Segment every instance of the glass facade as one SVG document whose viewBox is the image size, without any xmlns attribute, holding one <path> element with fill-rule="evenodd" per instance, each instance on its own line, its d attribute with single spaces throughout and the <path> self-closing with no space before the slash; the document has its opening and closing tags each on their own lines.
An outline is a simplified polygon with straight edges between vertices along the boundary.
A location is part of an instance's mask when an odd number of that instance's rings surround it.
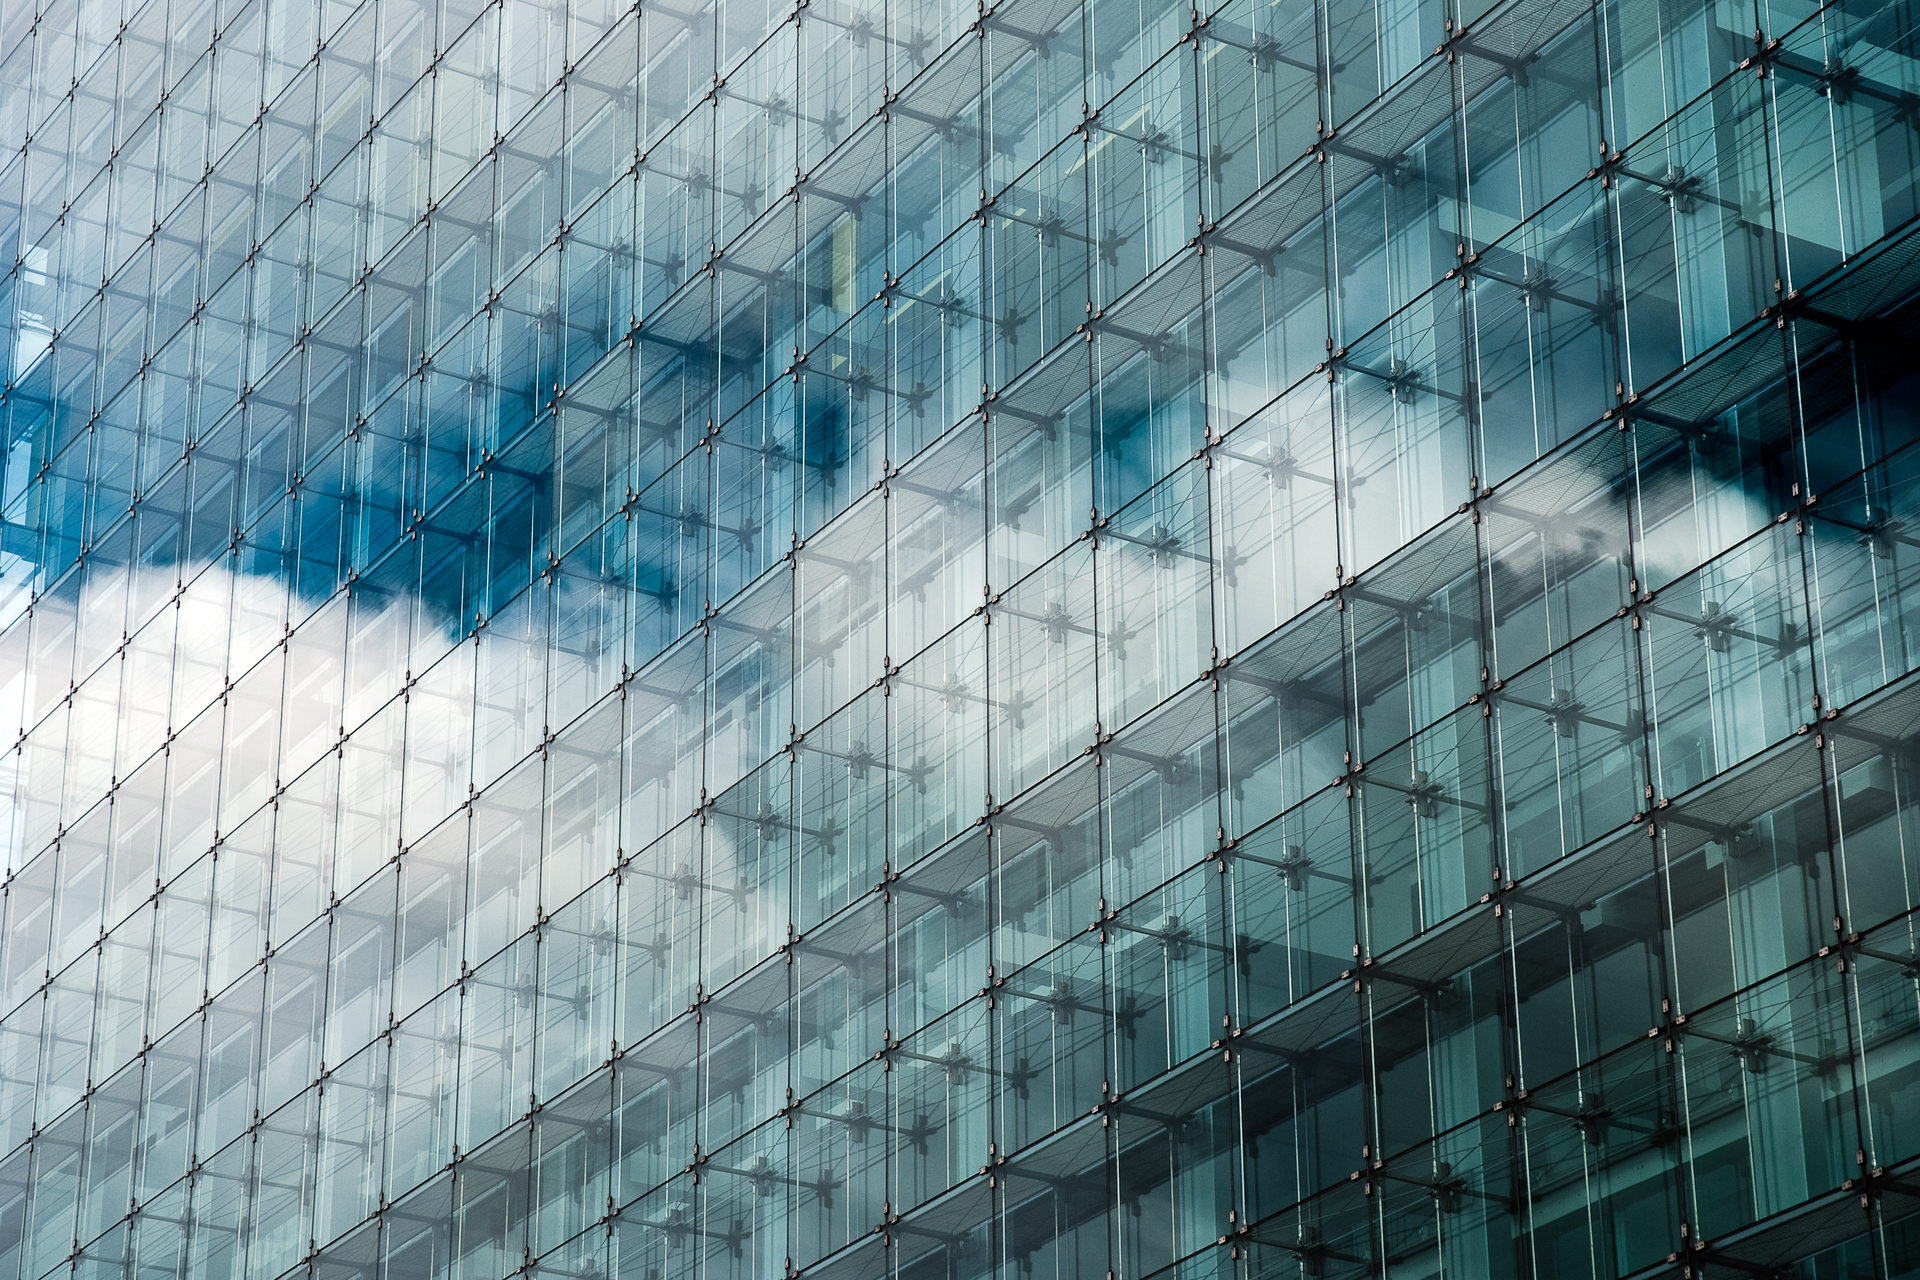
<svg viewBox="0 0 1920 1280">
<path fill-rule="evenodd" d="M 1912 1276 L 1920 1263 L 1920 0 L 912 0 L 3 0 L 0 27 L 0 1280 L 606 1280 Z"/>
</svg>

